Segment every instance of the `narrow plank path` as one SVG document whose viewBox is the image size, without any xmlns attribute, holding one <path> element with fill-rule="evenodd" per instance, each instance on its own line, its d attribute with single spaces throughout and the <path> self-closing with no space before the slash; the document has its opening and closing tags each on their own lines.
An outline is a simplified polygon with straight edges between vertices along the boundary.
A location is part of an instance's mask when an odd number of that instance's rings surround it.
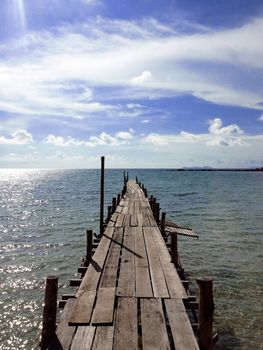
<svg viewBox="0 0 263 350">
<path fill-rule="evenodd" d="M 157 224 L 153 216 L 148 200 L 141 189 L 135 182 L 129 181 L 127 185 L 127 191 L 110 220 L 88 268 L 77 291 L 74 299 L 68 300 L 57 328 L 57 336 L 61 349 L 71 350 L 106 349 L 124 350 L 129 349 L 175 349 L 186 350 L 199 348 L 183 303 L 188 296 L 178 275 Z"/>
</svg>

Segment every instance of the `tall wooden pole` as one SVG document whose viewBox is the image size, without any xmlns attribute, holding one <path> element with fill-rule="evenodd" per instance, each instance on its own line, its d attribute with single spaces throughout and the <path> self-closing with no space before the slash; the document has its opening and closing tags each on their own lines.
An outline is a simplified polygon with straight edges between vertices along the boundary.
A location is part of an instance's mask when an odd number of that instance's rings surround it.
<svg viewBox="0 0 263 350">
<path fill-rule="evenodd" d="M 102 235 L 104 230 L 103 224 L 104 216 L 104 174 L 105 158 L 103 155 L 101 158 L 101 175 L 100 192 L 100 235 Z"/>
<path fill-rule="evenodd" d="M 199 307 L 199 318 L 198 333 L 200 345 L 200 350 L 212 350 L 213 346 L 213 334 L 212 336 L 213 328 L 213 314 L 214 310 L 213 293 L 213 288 L 212 279 L 205 277 L 199 278 L 196 280 L 200 290 Z"/>
<path fill-rule="evenodd" d="M 48 276 L 46 280 L 45 294 L 44 301 L 43 318 L 43 322 L 42 335 L 40 345 L 41 350 L 46 350 L 51 342 L 55 337 L 56 324 L 57 302 L 58 281 L 58 277 L 54 276 Z"/>
</svg>

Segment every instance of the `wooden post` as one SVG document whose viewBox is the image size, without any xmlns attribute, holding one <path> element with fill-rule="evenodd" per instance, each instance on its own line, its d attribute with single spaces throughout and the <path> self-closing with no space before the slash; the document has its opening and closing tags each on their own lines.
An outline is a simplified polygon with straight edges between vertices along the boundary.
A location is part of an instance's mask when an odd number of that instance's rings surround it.
<svg viewBox="0 0 263 350">
<path fill-rule="evenodd" d="M 171 233 L 171 262 L 173 262 L 175 266 L 175 268 L 179 267 L 178 255 L 177 238 L 177 234 L 175 233 Z"/>
<path fill-rule="evenodd" d="M 93 231 L 91 230 L 86 230 L 87 243 L 86 248 L 86 255 L 85 259 L 84 266 L 88 266 L 90 264 L 92 256 L 93 240 Z"/>
<path fill-rule="evenodd" d="M 108 206 L 107 220 L 108 223 L 110 220 L 111 215 L 112 211 L 112 206 Z"/>
<path fill-rule="evenodd" d="M 104 174 L 105 158 L 103 155 L 101 158 L 101 175 L 100 192 L 100 235 L 102 235 L 104 230 L 104 225 L 103 227 L 104 221 L 103 223 L 104 219 Z"/>
<path fill-rule="evenodd" d="M 58 277 L 54 276 L 48 276 L 46 279 L 45 294 L 44 299 L 43 320 L 43 324 L 41 340 L 40 345 L 41 350 L 46 350 L 51 342 L 55 337 L 56 324 L 57 304 L 58 279 Z"/>
<path fill-rule="evenodd" d="M 149 203 L 152 210 L 153 202 L 153 197 L 151 194 L 149 201 Z"/>
<path fill-rule="evenodd" d="M 144 189 L 144 194 L 147 199 L 148 196 L 147 189 L 145 187 Z"/>
<path fill-rule="evenodd" d="M 112 200 L 112 213 L 114 213 L 116 209 L 117 203 L 116 204 L 117 200 L 116 202 L 116 197 L 113 197 Z"/>
<path fill-rule="evenodd" d="M 156 203 L 156 199 L 154 196 L 152 199 L 152 211 L 155 218 L 155 211 Z"/>
<path fill-rule="evenodd" d="M 159 215 L 160 211 L 160 204 L 158 203 L 156 203 L 155 210 L 155 218 L 157 223 L 161 222 L 160 221 Z"/>
<path fill-rule="evenodd" d="M 212 279 L 205 277 L 196 279 L 200 291 L 199 306 L 199 317 L 198 332 L 200 347 L 201 350 L 211 350 L 213 347 L 213 338 L 212 334 L 213 330 L 213 314 L 214 310 L 213 293 L 213 286 Z"/>
<path fill-rule="evenodd" d="M 124 170 L 123 174 L 124 182 L 124 186 L 126 186 L 126 174 Z"/>
<path fill-rule="evenodd" d="M 119 204 L 121 199 L 121 195 L 119 193 L 117 196 L 117 207 Z"/>
<path fill-rule="evenodd" d="M 136 184 L 138 184 L 138 179 L 136 175 Z"/>
<path fill-rule="evenodd" d="M 164 212 L 162 212 L 161 217 L 161 223 L 160 227 L 162 236 L 164 237 L 166 236 L 165 231 L 165 223 L 166 213 Z"/>
</svg>

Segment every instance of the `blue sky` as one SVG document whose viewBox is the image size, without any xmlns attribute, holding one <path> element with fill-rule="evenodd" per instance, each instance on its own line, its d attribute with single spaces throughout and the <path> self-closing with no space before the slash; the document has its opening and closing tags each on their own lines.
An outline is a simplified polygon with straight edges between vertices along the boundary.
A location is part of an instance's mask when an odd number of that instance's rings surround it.
<svg viewBox="0 0 263 350">
<path fill-rule="evenodd" d="M 109 0 L 1 0 L 0 8 L 0 168 L 81 168 L 98 167 L 100 155 L 106 155 L 108 167 L 176 167 L 189 166 L 248 167 L 263 166 L 263 48 L 262 42 L 263 22 L 263 1 L 165 0 L 115 1 Z"/>
</svg>

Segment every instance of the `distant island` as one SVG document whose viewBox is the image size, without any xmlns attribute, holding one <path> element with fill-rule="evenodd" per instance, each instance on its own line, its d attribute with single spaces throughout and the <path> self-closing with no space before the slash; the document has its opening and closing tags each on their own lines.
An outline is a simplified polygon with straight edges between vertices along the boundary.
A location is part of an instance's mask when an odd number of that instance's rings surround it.
<svg viewBox="0 0 263 350">
<path fill-rule="evenodd" d="M 169 171 L 232 171 L 230 172 L 236 171 L 240 171 L 259 172 L 263 172 L 263 167 L 251 168 L 215 168 L 206 166 L 204 167 L 186 167 L 174 169 L 169 169 Z"/>
</svg>

